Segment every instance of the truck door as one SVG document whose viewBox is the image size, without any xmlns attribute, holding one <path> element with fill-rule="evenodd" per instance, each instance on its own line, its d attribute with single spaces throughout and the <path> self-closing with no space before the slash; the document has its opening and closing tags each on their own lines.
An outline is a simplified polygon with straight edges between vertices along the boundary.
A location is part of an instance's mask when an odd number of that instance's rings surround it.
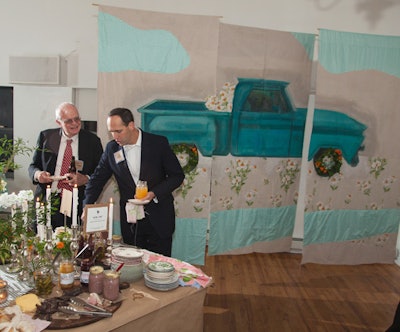
<svg viewBox="0 0 400 332">
<path fill-rule="evenodd" d="M 232 120 L 232 132 L 231 151 L 232 155 L 241 156 L 280 157 L 285 157 L 289 156 L 293 115 L 280 89 L 253 89 L 246 98 L 240 110 L 234 112 Z"/>
</svg>

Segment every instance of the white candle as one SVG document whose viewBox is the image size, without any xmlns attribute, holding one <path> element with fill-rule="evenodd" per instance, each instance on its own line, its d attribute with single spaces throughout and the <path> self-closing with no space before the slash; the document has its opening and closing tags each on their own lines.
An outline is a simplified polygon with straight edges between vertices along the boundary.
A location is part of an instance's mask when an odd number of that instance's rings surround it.
<svg viewBox="0 0 400 332">
<path fill-rule="evenodd" d="M 45 240 L 46 236 L 46 228 L 44 224 L 39 224 L 38 227 L 40 240 Z M 39 218 L 42 219 L 44 215 L 44 203 L 40 203 L 39 212 Z"/>
<path fill-rule="evenodd" d="M 39 222 L 40 216 L 40 204 L 39 197 L 37 197 L 36 200 L 35 204 L 36 216 L 37 225 L 39 225 L 38 220 Z"/>
<path fill-rule="evenodd" d="M 27 227 L 28 222 L 28 218 L 27 214 L 28 210 L 28 201 L 26 200 L 24 200 L 21 205 L 22 206 L 22 210 L 24 222 L 24 226 Z"/>
<path fill-rule="evenodd" d="M 109 205 L 109 214 L 108 219 L 109 217 L 109 222 L 108 239 L 110 240 L 112 239 L 113 225 L 113 200 L 114 199 L 110 198 Z"/>
<path fill-rule="evenodd" d="M 79 204 L 78 199 L 78 189 L 76 184 L 75 183 L 73 190 L 73 201 L 72 218 L 72 226 L 77 226 L 78 205 Z"/>
<path fill-rule="evenodd" d="M 46 189 L 46 193 L 47 209 L 46 219 L 47 221 L 47 227 L 51 227 L 51 187 L 48 185 Z"/>
<path fill-rule="evenodd" d="M 15 224 L 13 216 L 14 218 L 16 211 L 16 206 L 14 203 L 11 207 L 11 211 L 12 223 L 12 229 L 15 229 L 16 228 L 16 224 Z"/>
</svg>

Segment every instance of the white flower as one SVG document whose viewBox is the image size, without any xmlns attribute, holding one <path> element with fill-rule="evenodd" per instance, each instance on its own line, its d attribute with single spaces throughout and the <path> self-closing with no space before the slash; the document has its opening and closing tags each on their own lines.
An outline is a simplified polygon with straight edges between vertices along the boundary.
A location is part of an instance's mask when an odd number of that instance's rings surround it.
<svg viewBox="0 0 400 332">
<path fill-rule="evenodd" d="M 12 193 L 10 194 L 4 193 L 0 195 L 0 207 L 3 208 L 9 208 L 13 206 L 17 206 L 15 207 L 21 206 L 24 202 L 33 200 L 34 196 L 32 190 L 21 190 L 18 194 Z"/>
<path fill-rule="evenodd" d="M 232 102 L 234 94 L 235 86 L 235 85 L 228 82 L 225 82 L 222 89 L 217 95 L 210 96 L 206 98 L 206 102 L 205 103 L 206 107 L 210 110 L 216 111 L 220 111 L 231 112 L 232 110 Z"/>
<path fill-rule="evenodd" d="M 183 152 L 178 152 L 180 153 L 176 153 L 178 154 L 176 155 L 179 162 L 182 168 L 186 166 L 188 164 L 189 160 L 189 156 L 188 154 Z"/>
</svg>

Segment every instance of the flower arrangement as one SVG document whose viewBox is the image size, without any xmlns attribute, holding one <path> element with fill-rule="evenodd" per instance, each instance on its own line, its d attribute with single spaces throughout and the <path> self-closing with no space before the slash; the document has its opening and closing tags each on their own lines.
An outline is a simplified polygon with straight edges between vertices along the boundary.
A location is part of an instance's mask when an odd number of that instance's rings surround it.
<svg viewBox="0 0 400 332">
<path fill-rule="evenodd" d="M 195 145 L 183 144 L 175 144 L 171 146 L 171 147 L 173 151 L 176 155 L 179 162 L 185 174 L 187 174 L 197 167 L 198 161 L 199 159 L 197 147 Z"/>
<path fill-rule="evenodd" d="M 210 110 L 219 111 L 231 112 L 232 110 L 233 99 L 235 88 L 235 84 L 230 83 L 226 82 L 223 86 L 221 91 L 216 95 L 210 96 L 206 98 L 206 102 L 205 103 L 206 107 Z"/>
<path fill-rule="evenodd" d="M 343 159 L 341 150 L 332 148 L 322 149 L 315 155 L 314 160 L 314 167 L 318 175 L 325 177 L 330 177 L 337 173 L 339 173 L 342 165 L 342 159 Z"/>
<path fill-rule="evenodd" d="M 34 196 L 32 190 L 22 190 L 17 194 L 13 193 L 11 194 L 4 193 L 0 195 L 0 209 L 4 210 L 0 215 L 0 262 L 4 264 L 5 262 L 9 261 L 12 255 L 11 251 L 12 247 L 22 250 L 22 246 L 33 246 L 36 252 L 41 248 L 43 249 L 44 243 L 40 243 L 40 239 L 36 234 L 34 230 L 34 223 L 46 225 L 47 205 L 42 206 L 38 209 L 34 201 Z M 52 195 L 51 201 L 55 203 L 60 199 Z M 55 208 L 56 204 L 52 205 L 50 213 L 54 213 L 57 209 Z"/>
<path fill-rule="evenodd" d="M 11 208 L 11 213 L 6 212 L 0 216 L 0 262 L 4 264 L 6 262 L 11 258 L 11 245 L 20 246 L 24 239 L 29 239 L 35 236 L 35 234 L 29 224 L 30 220 L 33 220 L 34 207 L 33 206 L 33 192 L 30 190 L 23 190 L 16 194 L 7 194 L 5 193 L 0 195 L 0 208 L 5 209 Z"/>
<path fill-rule="evenodd" d="M 72 257 L 71 245 L 72 239 L 72 230 L 66 227 L 57 227 L 54 232 L 54 246 L 53 251 L 54 255 L 61 254 L 61 256 L 66 257 Z"/>
</svg>

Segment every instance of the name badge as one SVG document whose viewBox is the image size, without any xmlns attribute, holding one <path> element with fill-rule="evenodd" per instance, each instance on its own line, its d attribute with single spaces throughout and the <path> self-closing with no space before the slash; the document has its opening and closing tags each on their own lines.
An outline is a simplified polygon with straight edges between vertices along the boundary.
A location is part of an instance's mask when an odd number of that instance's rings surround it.
<svg viewBox="0 0 400 332">
<path fill-rule="evenodd" d="M 117 163 L 117 164 L 125 160 L 124 154 L 123 154 L 122 150 L 120 150 L 114 153 L 115 162 Z"/>
</svg>

